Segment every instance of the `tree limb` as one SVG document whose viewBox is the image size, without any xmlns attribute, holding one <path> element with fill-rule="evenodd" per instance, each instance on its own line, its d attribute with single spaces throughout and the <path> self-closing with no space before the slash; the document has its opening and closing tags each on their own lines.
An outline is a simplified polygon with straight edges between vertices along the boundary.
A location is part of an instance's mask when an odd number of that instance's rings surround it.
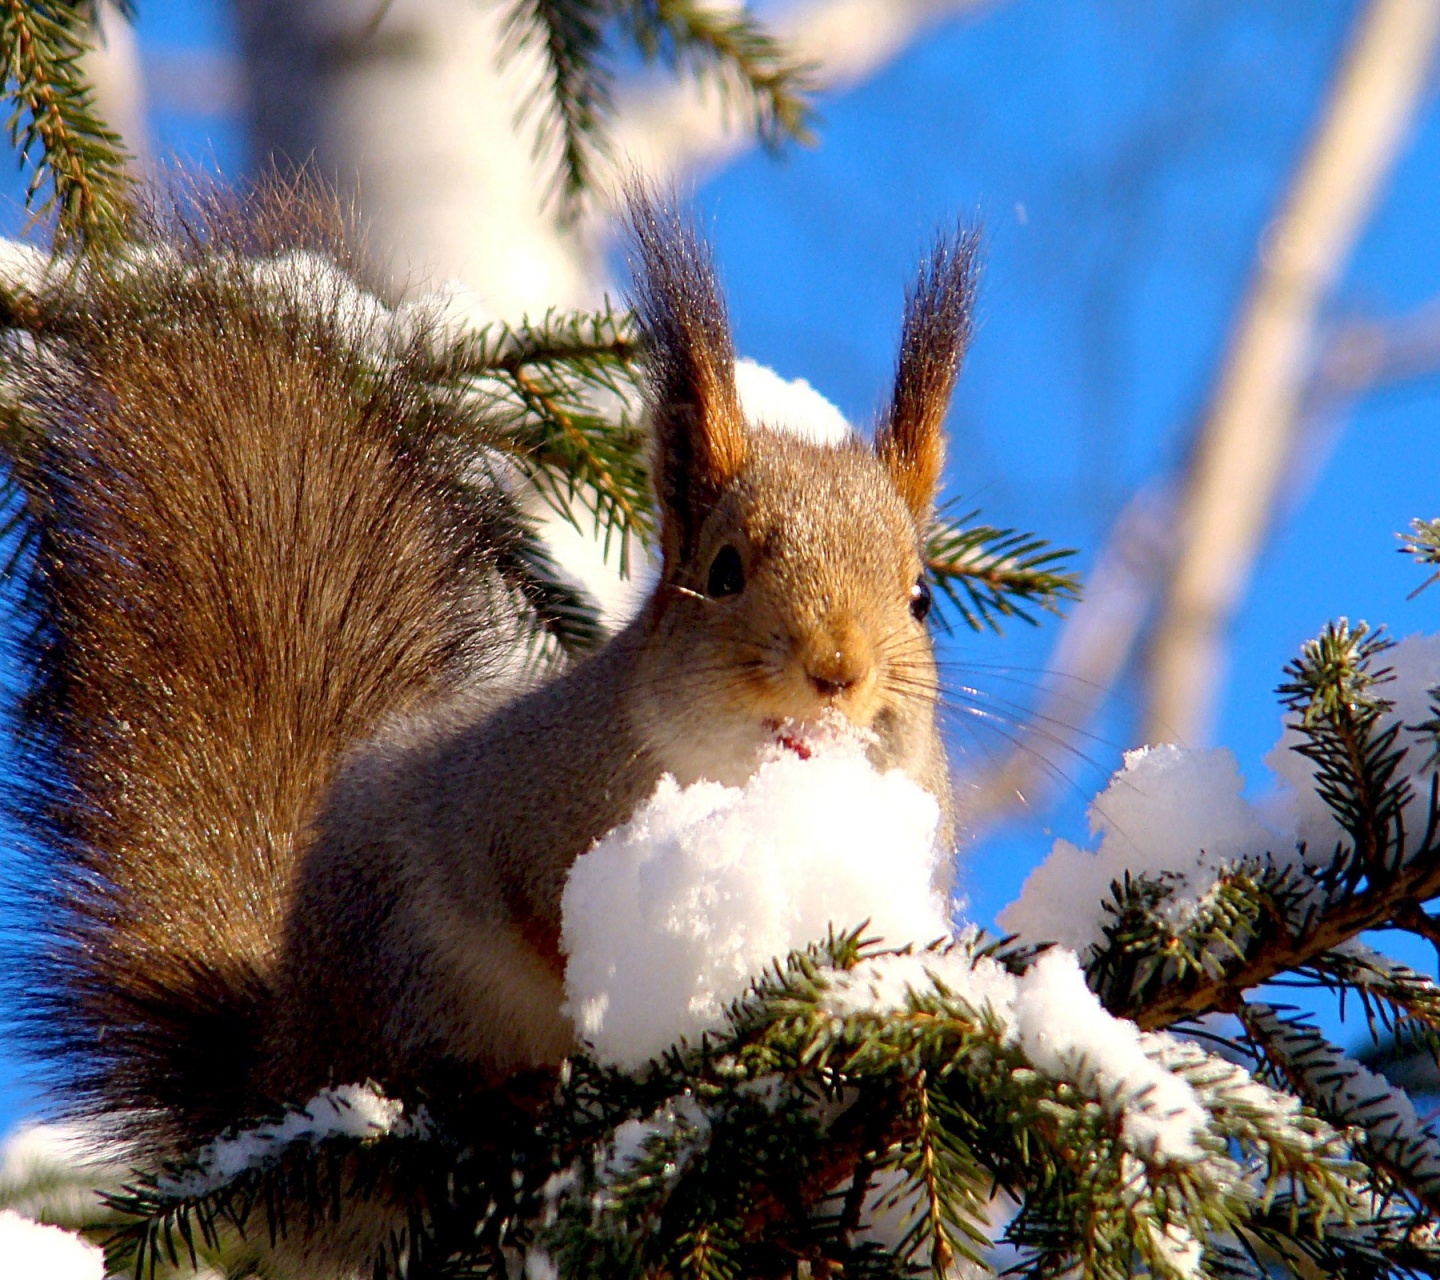
<svg viewBox="0 0 1440 1280">
<path fill-rule="evenodd" d="M 1395 875 L 1365 891 L 1353 895 L 1318 916 L 1312 926 L 1296 934 L 1285 922 L 1276 920 L 1272 931 L 1252 945 L 1242 963 L 1208 975 L 1193 983 L 1168 983 L 1157 997 L 1135 1010 L 1121 1011 L 1145 1030 L 1156 1030 L 1215 1010 L 1232 1011 L 1238 1007 L 1245 991 L 1261 985 L 1283 972 L 1303 968 L 1316 958 L 1365 931 L 1393 927 L 1413 929 L 1416 905 L 1440 896 L 1440 864 L 1428 839 L 1424 848 Z"/>
<path fill-rule="evenodd" d="M 1311 354 L 1316 317 L 1368 220 L 1423 97 L 1440 41 L 1440 7 L 1431 0 L 1369 0 L 1277 218 L 1264 235 L 1245 301 L 1197 438 L 1177 517 L 1177 557 L 1152 641 L 1150 691 L 1144 737 L 1196 745 L 1205 740 L 1224 661 L 1224 633 L 1245 589 L 1285 470 Z"/>
</svg>

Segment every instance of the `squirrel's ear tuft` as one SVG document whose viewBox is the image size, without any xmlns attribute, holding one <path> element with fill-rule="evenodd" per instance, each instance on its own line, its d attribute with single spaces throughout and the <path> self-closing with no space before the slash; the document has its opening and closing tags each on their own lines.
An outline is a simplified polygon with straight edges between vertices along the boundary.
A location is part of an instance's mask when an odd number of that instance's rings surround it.
<svg viewBox="0 0 1440 1280">
<path fill-rule="evenodd" d="M 875 449 L 916 520 L 923 527 L 929 524 L 944 459 L 943 421 L 972 330 L 972 316 L 979 237 L 976 231 L 961 229 L 951 238 L 941 236 L 922 266 L 907 299 L 893 398 L 877 433 Z"/>
<path fill-rule="evenodd" d="M 655 483 L 662 514 L 662 543 L 667 566 L 690 554 L 709 508 L 744 464 L 748 437 L 735 386 L 733 348 L 726 309 L 718 287 L 710 249 L 673 205 L 633 182 L 627 196 L 635 279 L 632 302 L 648 349 L 647 399 L 656 440 Z"/>
</svg>

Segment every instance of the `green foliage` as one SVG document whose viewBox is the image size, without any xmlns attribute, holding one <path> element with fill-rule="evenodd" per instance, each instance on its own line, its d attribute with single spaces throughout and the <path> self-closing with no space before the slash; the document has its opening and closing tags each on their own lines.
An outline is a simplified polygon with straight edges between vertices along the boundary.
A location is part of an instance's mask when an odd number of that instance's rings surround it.
<svg viewBox="0 0 1440 1280">
<path fill-rule="evenodd" d="M 1058 549 L 1032 534 L 975 523 L 979 513 L 973 511 L 957 519 L 941 513 L 931 532 L 927 548 L 927 568 L 946 605 L 972 630 L 999 629 L 1001 618 L 1016 617 L 1035 624 L 1032 605 L 1056 614 L 1081 595 L 1078 575 L 1061 567 L 1075 554 L 1067 549 Z M 945 623 L 943 605 L 941 619 Z"/>
<path fill-rule="evenodd" d="M 1410 797 L 1410 784 L 1395 775 L 1405 750 L 1397 746 L 1399 723 L 1380 728 L 1381 718 L 1391 705 L 1376 692 L 1390 677 L 1389 669 L 1372 670 L 1375 662 L 1393 643 L 1361 623 L 1352 627 L 1344 620 L 1329 624 L 1318 638 L 1305 644 L 1300 657 L 1285 667 L 1290 679 L 1279 687 L 1283 705 L 1299 718 L 1290 725 L 1305 735 L 1297 750 L 1315 764 L 1317 789 L 1354 842 L 1345 874 L 1352 884 L 1367 873 L 1384 870 L 1378 864 L 1388 856 L 1399 857 L 1404 845 L 1400 813 Z"/>
<path fill-rule="evenodd" d="M 93 6 L 85 0 L 0 0 L 0 57 L 3 61 L 5 95 L 12 107 L 5 127 L 22 164 L 32 168 L 25 203 L 38 216 L 55 214 L 57 246 L 116 240 L 121 230 L 126 196 L 125 156 L 118 138 L 95 113 L 92 92 L 78 63 L 90 34 Z"/>
<path fill-rule="evenodd" d="M 597 162 L 608 154 L 608 130 L 613 111 L 614 72 L 606 34 L 619 31 L 630 39 L 647 63 L 661 63 L 678 75 L 691 77 L 716 89 L 727 106 L 747 110 L 749 125 L 772 150 L 787 141 L 810 141 L 810 68 L 793 60 L 746 9 L 719 8 L 689 0 L 514 0 L 505 20 L 507 53 L 537 52 L 545 72 L 522 107 L 522 115 L 537 121 L 537 153 L 558 155 L 553 189 L 564 217 L 576 217 L 585 196 L 595 189 Z"/>
<path fill-rule="evenodd" d="M 1316 791 L 1334 813 L 1342 836 L 1333 849 L 1261 850 L 1227 868 L 1201 903 L 1178 917 L 1167 909 L 1172 889 L 1164 877 L 1147 877 L 1113 887 L 1104 947 L 1086 961 L 1091 978 L 1110 1008 L 1155 1028 L 1218 1009 L 1235 1010 L 1244 992 L 1286 973 L 1404 1011 L 1415 1032 L 1438 1025 L 1428 994 L 1408 971 L 1357 959 L 1355 938 L 1366 929 L 1397 928 L 1430 937 L 1436 928 L 1421 906 L 1440 895 L 1440 800 L 1433 775 L 1422 796 L 1407 775 L 1424 762 L 1412 761 L 1381 690 L 1391 673 L 1377 664 L 1390 645 L 1382 635 L 1340 620 L 1304 646 L 1279 689 L 1297 739 L 1294 749 L 1314 763 Z"/>
<path fill-rule="evenodd" d="M 750 110 L 751 125 L 768 148 L 777 149 L 788 141 L 811 142 L 813 113 L 807 97 L 813 88 L 810 68 L 791 59 L 781 44 L 757 25 L 748 12 L 685 0 L 619 0 L 616 12 L 647 62 L 661 62 L 678 75 L 688 74 L 715 89 L 729 108 Z"/>
<path fill-rule="evenodd" d="M 1326 1121 L 1341 1130 L 1350 1130 L 1357 1151 L 1371 1168 L 1380 1185 L 1397 1184 L 1430 1212 L 1440 1212 L 1440 1143 L 1431 1129 L 1421 1126 L 1407 1097 L 1325 1040 L 1303 1016 L 1285 1016 L 1266 1004 L 1255 1002 L 1243 1005 L 1239 1015 L 1269 1074 L 1298 1092 Z"/>
<path fill-rule="evenodd" d="M 593 314 L 547 314 L 543 321 L 512 327 L 498 322 L 460 338 L 428 365 L 425 374 L 443 396 L 460 444 L 502 455 L 530 479 L 553 510 L 583 531 L 577 507 L 589 516 L 590 531 L 602 537 L 607 556 L 614 550 L 625 572 L 633 541 L 647 542 L 654 530 L 644 434 L 637 419 L 641 352 L 631 317 L 608 308 Z"/>
<path fill-rule="evenodd" d="M 553 148 L 559 151 L 554 190 L 567 217 L 576 215 L 582 195 L 594 187 L 596 151 L 604 147 L 603 129 L 613 111 L 610 75 L 602 60 L 608 6 L 589 0 L 517 0 L 507 16 L 505 33 L 508 54 L 538 50 L 548 79 L 536 84 L 522 106 L 521 115 L 537 119 L 536 150 L 542 154 Z"/>
<path fill-rule="evenodd" d="M 577 1055 L 556 1080 L 554 1101 L 536 1126 L 496 1124 L 493 1108 L 482 1139 L 437 1107 L 424 1129 L 368 1140 L 337 1138 L 283 1145 L 221 1186 L 190 1187 L 202 1160 L 152 1176 L 111 1203 L 138 1218 L 111 1246 L 111 1266 L 140 1266 L 197 1242 L 213 1245 L 238 1228 L 263 1232 L 276 1227 L 275 1206 L 289 1204 L 295 1230 L 303 1214 L 325 1214 L 338 1196 L 367 1198 L 384 1186 L 409 1224 L 385 1265 L 387 1275 L 503 1275 L 503 1249 L 542 1249 L 563 1275 L 757 1277 L 809 1273 L 899 1277 L 946 1273 L 951 1262 L 989 1247 L 989 1195 L 1000 1189 L 1021 1206 L 1007 1233 L 1026 1277 L 1058 1276 L 1077 1266 L 1096 1277 L 1179 1276 L 1176 1249 L 1192 1238 L 1227 1237 L 1265 1219 L 1278 1195 L 1290 1195 L 1320 1223 L 1354 1217 L 1353 1166 L 1340 1135 L 1222 1060 L 1176 1040 L 1154 1050 L 1193 1091 L 1209 1117 L 1194 1160 L 1151 1159 L 1124 1131 L 1124 1110 L 1086 1084 L 1083 1070 L 1055 1075 L 1030 1064 L 1003 1019 L 934 976 L 910 989 L 893 1010 L 846 1003 L 847 974 L 890 958 L 851 933 L 789 956 L 731 1008 L 724 1027 L 698 1043 L 680 1045 L 632 1077 Z M 960 977 L 972 965 L 1024 966 L 1028 957 L 969 939 L 933 956 L 934 971 Z M 909 1216 L 889 1246 L 864 1237 L 861 1210 L 881 1174 L 879 1197 Z M 444 1169 L 446 1192 L 437 1197 L 436 1167 Z"/>
<path fill-rule="evenodd" d="M 1440 520 L 1423 520 L 1418 518 L 1411 521 L 1411 533 L 1400 535 L 1402 553 L 1412 555 L 1419 564 L 1429 567 L 1440 566 Z M 1410 594 L 1412 599 L 1427 587 L 1440 578 L 1440 567 Z"/>
</svg>

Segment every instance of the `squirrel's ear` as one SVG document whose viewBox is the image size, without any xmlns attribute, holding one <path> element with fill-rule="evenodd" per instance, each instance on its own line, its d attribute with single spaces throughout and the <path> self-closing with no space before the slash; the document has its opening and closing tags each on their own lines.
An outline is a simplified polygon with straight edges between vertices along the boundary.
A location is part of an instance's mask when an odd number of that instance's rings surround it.
<svg viewBox="0 0 1440 1280">
<path fill-rule="evenodd" d="M 734 355 L 726 309 L 717 285 L 711 253 L 692 227 L 675 209 L 633 184 L 629 194 L 629 219 L 636 258 L 633 304 L 647 348 L 646 396 L 655 435 L 654 477 L 662 518 L 662 545 L 667 566 L 690 554 L 709 508 L 744 465 L 748 437 L 735 386 Z"/>
<path fill-rule="evenodd" d="M 931 254 L 923 263 L 907 301 L 892 401 L 877 431 L 875 449 L 917 522 L 924 528 L 930 521 L 944 459 L 943 421 L 971 333 L 979 233 L 961 229 L 951 238 L 939 237 Z"/>
</svg>

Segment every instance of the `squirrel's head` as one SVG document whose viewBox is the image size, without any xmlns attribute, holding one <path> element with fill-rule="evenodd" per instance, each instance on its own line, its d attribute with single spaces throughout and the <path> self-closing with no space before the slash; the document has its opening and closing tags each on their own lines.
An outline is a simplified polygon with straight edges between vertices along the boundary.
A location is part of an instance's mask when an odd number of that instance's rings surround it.
<svg viewBox="0 0 1440 1280">
<path fill-rule="evenodd" d="M 975 239 L 969 235 L 939 241 L 908 298 L 894 389 L 871 446 L 855 433 L 834 444 L 818 443 L 764 422 L 746 421 L 737 391 L 730 329 L 708 250 L 689 225 L 669 209 L 639 197 L 630 212 L 639 259 L 634 304 L 649 348 L 648 405 L 655 441 L 654 478 L 661 519 L 662 572 L 650 609 L 647 680 L 637 709 L 665 767 L 686 781 L 702 776 L 733 783 L 748 776 L 766 742 L 803 741 L 807 728 L 841 716 L 868 738 L 876 765 L 903 768 L 939 794 L 948 787 L 935 719 L 937 680 L 927 622 L 930 598 L 923 557 L 944 457 L 943 421 L 970 331 Z"/>
</svg>

